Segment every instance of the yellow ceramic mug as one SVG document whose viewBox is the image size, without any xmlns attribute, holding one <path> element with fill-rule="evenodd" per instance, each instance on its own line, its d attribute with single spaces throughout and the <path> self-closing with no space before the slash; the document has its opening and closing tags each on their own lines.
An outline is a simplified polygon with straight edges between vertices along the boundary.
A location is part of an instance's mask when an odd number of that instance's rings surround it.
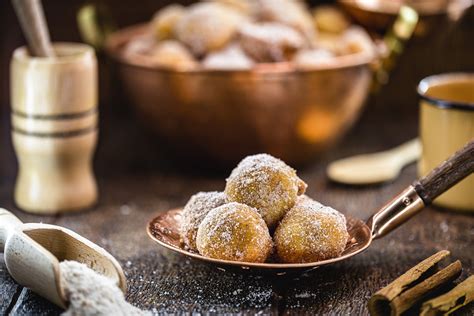
<svg viewBox="0 0 474 316">
<path fill-rule="evenodd" d="M 420 97 L 420 133 L 423 149 L 423 153 L 420 159 L 418 168 L 420 176 L 425 175 L 431 170 L 468 142 L 474 138 L 474 73 L 451 73 L 427 77 L 421 81 L 418 87 L 418 93 Z M 474 211 L 474 175 L 471 175 L 442 195 L 435 200 L 434 204 L 441 206 L 464 211 Z"/>
</svg>

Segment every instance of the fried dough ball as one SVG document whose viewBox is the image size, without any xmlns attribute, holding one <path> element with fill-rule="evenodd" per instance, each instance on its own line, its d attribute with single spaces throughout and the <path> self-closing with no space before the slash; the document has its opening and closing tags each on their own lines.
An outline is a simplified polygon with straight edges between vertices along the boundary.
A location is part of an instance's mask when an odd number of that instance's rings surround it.
<svg viewBox="0 0 474 316">
<path fill-rule="evenodd" d="M 182 213 L 182 220 L 180 230 L 181 237 L 186 247 L 191 250 L 197 251 L 196 241 L 196 237 L 199 226 L 207 214 L 213 209 L 226 203 L 226 198 L 224 192 L 217 192 L 200 192 L 192 196 L 185 206 Z"/>
<path fill-rule="evenodd" d="M 178 22 L 175 29 L 175 33 L 178 39 L 187 45 L 195 55 L 202 56 L 211 51 L 218 50 L 230 43 L 236 33 L 238 25 L 243 22 L 243 16 L 236 11 L 224 5 L 213 2 L 204 2 L 191 5 L 184 15 Z"/>
<path fill-rule="evenodd" d="M 309 50 L 303 50 L 298 52 L 294 57 L 293 61 L 298 68 L 314 67 L 326 64 L 334 60 L 335 55 L 328 50 L 322 49 L 313 49 Z"/>
<path fill-rule="evenodd" d="M 126 57 L 132 57 L 135 55 L 144 55 L 151 51 L 154 46 L 156 45 L 156 41 L 152 36 L 148 35 L 143 35 L 131 39 L 125 46 L 124 50 L 123 51 L 123 55 Z"/>
<path fill-rule="evenodd" d="M 331 52 L 335 55 L 342 55 L 343 53 L 342 38 L 342 36 L 337 34 L 327 33 L 320 33 L 316 41 L 315 42 L 315 46 L 318 48 L 330 51 Z"/>
<path fill-rule="evenodd" d="M 250 69 L 254 66 L 254 61 L 249 57 L 245 53 L 242 49 L 239 44 L 232 44 L 227 47 L 219 51 L 213 52 L 206 56 L 202 63 L 203 67 L 208 69 L 227 70 L 241 70 Z"/>
<path fill-rule="evenodd" d="M 248 55 L 259 62 L 279 62 L 288 60 L 292 58 L 296 51 L 305 46 L 305 41 L 300 33 L 288 26 L 277 23 L 245 23 L 239 30 L 241 46 Z"/>
<path fill-rule="evenodd" d="M 256 12 L 257 9 L 254 0 L 210 0 L 208 1 L 220 3 L 228 6 L 234 9 L 247 16 L 253 16 Z"/>
<path fill-rule="evenodd" d="M 216 208 L 209 212 L 200 225 L 198 230 L 196 242 L 199 253 L 204 256 L 219 259 L 247 262 L 264 262 L 272 251 L 272 240 L 270 236 L 268 228 L 256 209 L 243 204 L 233 202 Z"/>
<path fill-rule="evenodd" d="M 343 33 L 342 37 L 341 54 L 347 54 L 360 53 L 362 52 L 373 55 L 376 54 L 376 48 L 374 43 L 370 36 L 363 28 L 356 26 L 351 26 L 347 31 Z"/>
<path fill-rule="evenodd" d="M 339 34 L 347 30 L 350 25 L 350 21 L 348 19 L 345 14 L 338 9 L 333 6 L 326 5 L 324 6 L 320 6 L 315 9 L 313 13 L 314 21 L 316 26 L 320 32 L 325 32 Z"/>
<path fill-rule="evenodd" d="M 195 59 L 185 46 L 177 41 L 173 40 L 166 40 L 159 43 L 148 52 L 147 57 L 150 63 L 154 65 L 159 66 L 166 68 L 173 69 L 191 69 L 199 65 Z"/>
<path fill-rule="evenodd" d="M 250 206 L 256 208 L 270 229 L 275 227 L 278 222 L 295 203 L 298 195 L 303 194 L 306 189 L 306 184 L 296 175 L 296 171 L 280 160 L 267 154 L 258 154 L 244 158 L 233 171 L 227 180 L 225 192 L 229 201 L 242 203 Z"/>
<path fill-rule="evenodd" d="M 277 228 L 274 235 L 274 239 L 277 256 L 282 262 L 291 263 L 304 263 L 320 261 L 340 256 L 344 250 L 349 236 L 346 226 L 346 219 L 341 213 L 327 206 L 325 206 L 307 197 L 298 200 L 296 204 L 284 217 Z"/>
<path fill-rule="evenodd" d="M 157 40 L 161 40 L 170 39 L 174 38 L 174 28 L 185 12 L 185 8 L 181 5 L 177 4 L 173 4 L 165 7 L 158 11 L 154 16 L 152 20 L 151 25 L 153 32 Z"/>
<path fill-rule="evenodd" d="M 314 25 L 313 18 L 303 1 L 291 0 L 258 0 L 259 10 L 259 17 L 261 21 L 278 22 L 294 28 L 303 34 L 307 40 L 311 40 L 315 37 L 316 29 Z"/>
</svg>

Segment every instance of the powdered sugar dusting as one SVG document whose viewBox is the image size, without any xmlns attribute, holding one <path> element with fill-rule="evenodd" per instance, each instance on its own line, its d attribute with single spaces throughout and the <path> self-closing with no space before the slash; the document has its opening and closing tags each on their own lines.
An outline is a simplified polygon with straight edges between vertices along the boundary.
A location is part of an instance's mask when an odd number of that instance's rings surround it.
<svg viewBox="0 0 474 316">
<path fill-rule="evenodd" d="M 263 23 L 245 23 L 239 28 L 239 32 L 241 39 L 241 44 L 246 53 L 261 62 L 283 61 L 288 59 L 288 55 L 293 53 L 299 49 L 305 46 L 305 40 L 299 32 L 292 28 L 283 24 L 268 22 Z"/>
<path fill-rule="evenodd" d="M 193 52 L 198 56 L 200 56 L 210 51 L 222 48 L 229 43 L 235 34 L 237 29 L 237 25 L 245 18 L 242 15 L 224 5 L 217 3 L 205 2 L 207 3 L 197 3 L 190 6 L 185 14 L 178 22 L 176 26 L 176 34 L 178 39 L 190 47 Z"/>
<path fill-rule="evenodd" d="M 224 193 L 214 191 L 212 192 L 200 192 L 192 196 L 184 208 L 182 214 L 182 220 L 180 230 L 183 241 L 188 248 L 197 252 L 196 241 L 196 235 L 200 224 L 208 213 L 213 209 L 226 203 L 226 197 Z"/>
<path fill-rule="evenodd" d="M 325 206 L 307 197 L 298 200 L 297 204 L 287 213 L 276 230 L 274 238 L 277 251 L 279 258 L 286 262 L 312 262 L 336 257 L 340 255 L 344 249 L 349 236 L 346 226 L 346 220 L 344 215 L 333 209 L 331 207 Z"/>
<path fill-rule="evenodd" d="M 282 23 L 298 30 L 310 40 L 314 38 L 316 31 L 312 16 L 309 12 L 303 1 L 273 0 L 258 0 L 259 8 L 259 19 L 263 21 L 270 21 Z"/>
<path fill-rule="evenodd" d="M 221 206 L 212 210 L 204 219 L 199 227 L 196 241 L 199 252 L 205 256 L 221 259 L 249 262 L 264 262 L 267 258 L 272 248 L 272 243 L 268 228 L 256 209 L 240 203 L 233 202 Z"/>
<path fill-rule="evenodd" d="M 139 316 L 146 315 L 152 315 L 151 312 L 141 310 L 127 303 L 122 292 L 111 279 L 99 274 L 84 264 L 74 261 L 64 261 L 60 263 L 61 285 L 65 292 L 65 296 L 69 303 L 69 308 L 61 315 L 66 316 L 95 315 Z"/>
<path fill-rule="evenodd" d="M 229 176 L 225 190 L 229 201 L 243 203 L 256 208 L 262 216 L 268 226 L 273 227 L 295 203 L 298 194 L 303 194 L 307 185 L 297 177 L 296 171 L 280 160 L 267 154 L 256 154 L 258 155 L 249 156 L 242 160 Z"/>
<path fill-rule="evenodd" d="M 205 68 L 212 69 L 234 70 L 245 69 L 251 69 L 255 62 L 245 54 L 239 44 L 234 44 L 224 49 L 210 54 L 204 59 L 202 63 Z"/>
<path fill-rule="evenodd" d="M 295 56 L 293 60 L 297 67 L 307 67 L 318 66 L 330 63 L 334 61 L 335 56 L 331 51 L 323 49 L 312 49 L 310 50 L 303 50 L 298 52 Z"/>
</svg>

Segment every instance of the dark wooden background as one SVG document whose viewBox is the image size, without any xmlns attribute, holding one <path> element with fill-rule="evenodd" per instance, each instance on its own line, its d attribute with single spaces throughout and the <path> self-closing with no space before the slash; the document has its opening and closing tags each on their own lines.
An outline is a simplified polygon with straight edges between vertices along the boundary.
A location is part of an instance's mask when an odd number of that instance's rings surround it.
<svg viewBox="0 0 474 316">
<path fill-rule="evenodd" d="M 349 261 L 299 276 L 277 277 L 236 274 L 183 258 L 159 247 L 149 240 L 145 232 L 146 223 L 156 213 L 184 204 L 191 194 L 201 190 L 222 190 L 229 170 L 214 170 L 212 165 L 190 169 L 189 164 L 175 163 L 155 140 L 133 117 L 131 108 L 117 90 L 117 82 L 102 76 L 102 88 L 110 85 L 113 89 L 102 89 L 100 139 L 95 162 L 101 197 L 98 205 L 92 210 L 78 214 L 40 217 L 18 211 L 11 198 L 17 168 L 9 134 L 8 65 L 12 50 L 24 43 L 8 0 L 0 1 L 0 206 L 11 210 L 24 221 L 53 223 L 70 228 L 109 250 L 121 262 L 128 279 L 128 300 L 141 308 L 152 309 L 160 314 L 173 313 L 298 314 L 367 315 L 366 303 L 371 294 L 410 267 L 440 249 L 450 249 L 453 257 L 462 261 L 464 269 L 463 278 L 474 272 L 473 263 L 474 217 L 430 207 L 398 230 L 378 241 L 367 251 Z M 393 73 L 390 82 L 376 95 L 371 96 L 361 119 L 341 144 L 301 171 L 300 175 L 309 185 L 309 195 L 350 215 L 364 219 L 416 178 L 416 165 L 409 166 L 396 181 L 383 185 L 358 188 L 333 184 L 326 179 L 324 172 L 328 162 L 344 156 L 390 148 L 417 135 L 418 110 L 415 84 L 426 75 L 447 71 L 474 71 L 472 31 L 474 27 L 472 13 L 456 24 L 443 19 L 426 37 L 412 40 Z M 8 275 L 4 262 L 0 258 L 0 314 L 24 315 L 29 314 L 39 315 L 58 314 L 60 310 L 14 282 Z M 79 41 L 74 15 L 82 1 L 43 0 L 52 35 L 55 40 Z M 121 26 L 145 20 L 158 8 L 169 1 L 110 1 L 113 15 Z M 473 315 L 474 306 L 462 310 L 460 314 Z"/>
</svg>

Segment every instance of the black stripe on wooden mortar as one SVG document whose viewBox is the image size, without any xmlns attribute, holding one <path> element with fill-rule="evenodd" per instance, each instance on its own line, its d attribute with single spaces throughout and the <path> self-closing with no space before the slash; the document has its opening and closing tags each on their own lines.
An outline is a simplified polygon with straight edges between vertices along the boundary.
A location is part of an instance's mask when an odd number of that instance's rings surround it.
<svg viewBox="0 0 474 316">
<path fill-rule="evenodd" d="M 30 114 L 18 111 L 12 110 L 12 115 L 18 116 L 18 117 L 34 119 L 52 120 L 56 120 L 75 119 L 89 116 L 97 114 L 98 112 L 97 108 L 93 108 L 91 109 L 83 112 L 73 113 L 55 114 L 51 115 L 41 114 Z"/>
<path fill-rule="evenodd" d="M 43 138 L 66 138 L 79 136 L 97 131 L 97 126 L 93 126 L 87 128 L 76 130 L 64 132 L 45 133 L 37 132 L 32 132 L 24 131 L 24 130 L 13 127 L 12 128 L 12 132 L 20 134 L 27 136 L 31 136 Z"/>
</svg>

